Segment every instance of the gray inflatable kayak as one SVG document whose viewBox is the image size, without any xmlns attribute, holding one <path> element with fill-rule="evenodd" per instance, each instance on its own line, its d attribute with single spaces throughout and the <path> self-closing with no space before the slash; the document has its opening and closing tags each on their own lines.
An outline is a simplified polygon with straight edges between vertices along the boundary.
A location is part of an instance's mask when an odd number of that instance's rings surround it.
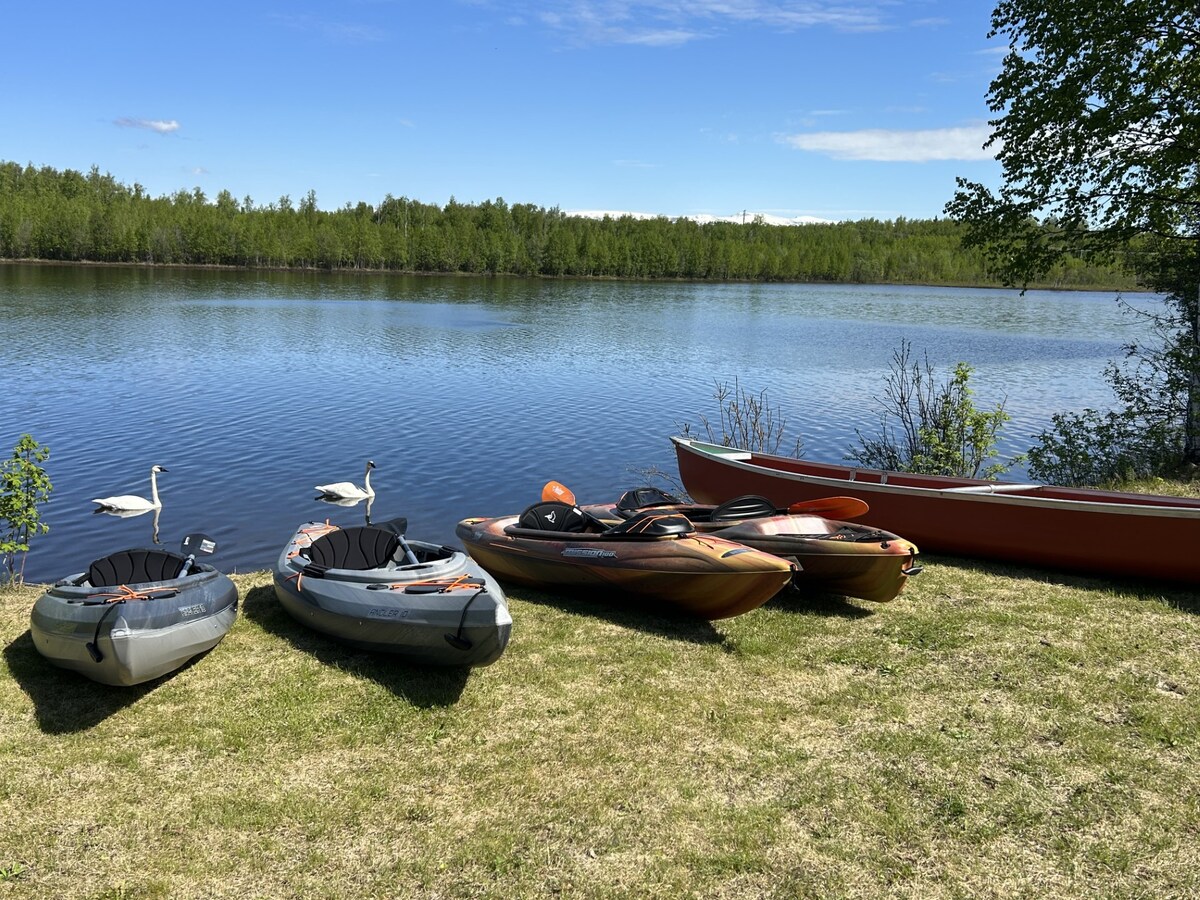
<svg viewBox="0 0 1200 900">
<path fill-rule="evenodd" d="M 510 637 L 511 621 L 504 593 L 495 580 L 461 551 L 425 542 L 404 540 L 405 520 L 401 519 L 377 526 L 340 527 L 313 521 L 300 526 L 281 552 L 273 572 L 276 594 L 282 606 L 299 622 L 350 645 L 367 650 L 396 654 L 413 663 L 458 666 L 487 666 L 501 657 Z"/>
<path fill-rule="evenodd" d="M 36 650 L 51 662 L 105 684 L 123 686 L 139 684 L 174 671 L 199 654 L 211 649 L 227 634 L 237 617 L 238 595 L 233 581 L 210 565 L 194 561 L 194 555 L 185 556 L 156 548 L 123 550 L 93 562 L 87 571 L 60 580 L 38 598 L 32 609 L 30 629 Z"/>
</svg>

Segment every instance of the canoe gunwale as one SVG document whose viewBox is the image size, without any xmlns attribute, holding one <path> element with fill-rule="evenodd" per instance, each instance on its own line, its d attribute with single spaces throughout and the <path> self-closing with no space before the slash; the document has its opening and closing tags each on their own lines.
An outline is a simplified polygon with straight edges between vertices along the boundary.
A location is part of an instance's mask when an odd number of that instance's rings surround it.
<svg viewBox="0 0 1200 900">
<path fill-rule="evenodd" d="M 717 446 L 678 437 L 671 437 L 677 448 L 710 462 L 752 474 L 761 474 L 787 481 L 818 485 L 833 490 L 904 495 L 960 501 L 1076 510 L 1092 512 L 1172 518 L 1200 518 L 1200 500 L 1190 502 L 1186 499 L 1152 494 L 1138 495 L 1079 488 L 1066 488 L 1049 485 L 1019 485 L 1015 483 L 946 478 L 950 482 L 961 481 L 965 484 L 941 487 L 928 487 L 917 484 L 899 484 L 892 481 L 873 482 L 777 467 L 770 464 L 775 459 L 803 466 L 878 473 L 882 470 L 865 470 L 750 453 L 743 455 L 706 452 L 704 448 Z M 1033 489 L 1080 493 L 1080 497 L 1029 496 L 1016 491 L 1009 484 L 1024 490 Z M 918 476 L 923 479 L 937 479 L 945 476 Z M 884 473 L 911 477 L 908 473 Z"/>
</svg>

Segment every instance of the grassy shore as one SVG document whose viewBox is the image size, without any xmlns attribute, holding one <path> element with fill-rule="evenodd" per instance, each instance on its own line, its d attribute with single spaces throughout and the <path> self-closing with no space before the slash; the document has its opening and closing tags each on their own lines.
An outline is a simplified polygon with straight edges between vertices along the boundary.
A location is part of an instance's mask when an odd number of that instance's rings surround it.
<svg viewBox="0 0 1200 900">
<path fill-rule="evenodd" d="M 512 591 L 513 641 L 494 666 L 469 672 L 418 669 L 337 645 L 293 622 L 277 605 L 267 574 L 238 575 L 244 611 L 224 643 L 174 676 L 133 689 L 108 688 L 48 665 L 35 651 L 27 628 L 35 587 L 0 589 L 0 897 L 867 897 L 1191 897 L 1200 895 L 1200 600 L 1193 590 L 1103 581 L 926 555 L 924 573 L 891 605 L 785 594 L 751 614 L 712 624 L 595 599 Z"/>
</svg>

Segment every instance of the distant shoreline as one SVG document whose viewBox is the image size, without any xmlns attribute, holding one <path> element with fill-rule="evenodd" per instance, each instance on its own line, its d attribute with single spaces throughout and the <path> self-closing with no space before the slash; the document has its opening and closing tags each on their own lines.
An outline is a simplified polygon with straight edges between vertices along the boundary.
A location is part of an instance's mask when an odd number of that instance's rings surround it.
<svg viewBox="0 0 1200 900">
<path fill-rule="evenodd" d="M 30 258 L 0 258 L 0 266 L 15 266 L 19 265 L 72 268 L 120 268 L 241 272 L 270 272 L 339 275 L 391 275 L 415 277 L 511 278 L 551 281 L 581 281 L 626 282 L 644 284 L 664 283 L 699 284 L 764 284 L 894 286 L 990 290 L 1021 289 L 1000 283 L 893 281 L 809 281 L 766 279 L 721 279 L 672 277 L 644 278 L 603 275 L 587 276 L 573 275 L 522 274 L 502 272 L 434 271 L 357 267 L 330 268 L 317 266 L 241 265 L 212 263 L 142 262 L 86 260 L 61 260 Z M 1087 293 L 1145 294 L 1153 292 L 1141 287 L 1058 285 L 1032 282 L 1025 290 L 1036 290 Z"/>
</svg>

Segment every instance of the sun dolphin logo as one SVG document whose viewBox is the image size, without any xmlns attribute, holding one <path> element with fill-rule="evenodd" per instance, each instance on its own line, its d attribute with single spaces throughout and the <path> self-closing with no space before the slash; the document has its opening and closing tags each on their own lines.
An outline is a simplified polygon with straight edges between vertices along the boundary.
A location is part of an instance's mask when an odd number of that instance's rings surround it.
<svg viewBox="0 0 1200 900">
<path fill-rule="evenodd" d="M 545 517 L 550 524 L 554 524 L 556 516 L 556 511 L 552 509 Z"/>
</svg>

